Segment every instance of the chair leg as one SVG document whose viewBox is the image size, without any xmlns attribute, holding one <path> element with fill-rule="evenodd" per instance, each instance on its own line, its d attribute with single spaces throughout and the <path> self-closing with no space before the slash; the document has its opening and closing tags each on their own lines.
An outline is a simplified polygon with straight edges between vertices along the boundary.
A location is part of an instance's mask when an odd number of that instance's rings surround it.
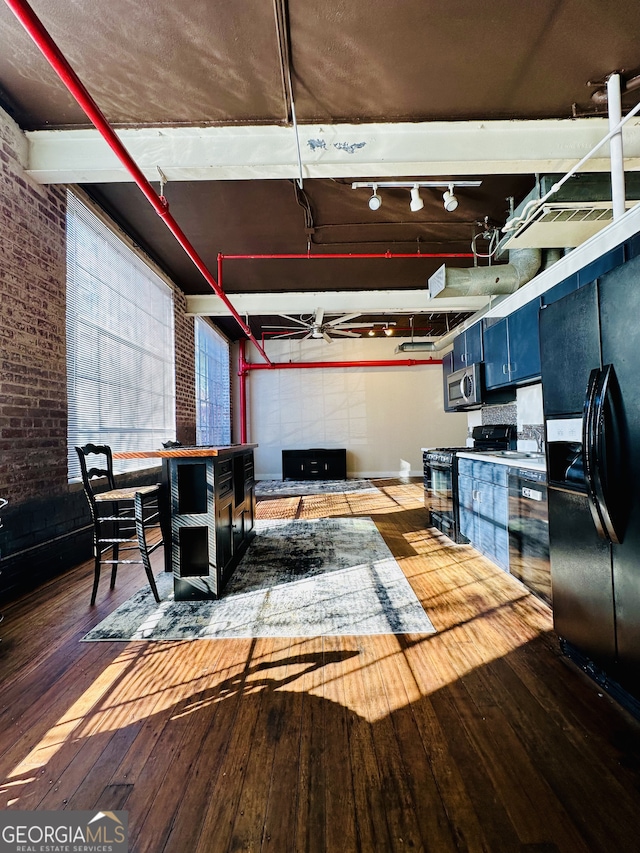
<svg viewBox="0 0 640 853">
<path fill-rule="evenodd" d="M 150 586 L 156 602 L 160 604 L 160 599 L 150 563 L 146 539 L 146 534 L 144 525 L 143 504 L 143 500 L 140 493 L 136 493 L 134 501 L 135 505 L 135 520 L 138 543 L 143 564 Z"/>
<path fill-rule="evenodd" d="M 91 600 L 90 605 L 94 606 L 95 604 L 100 576 L 101 563 L 100 562 L 100 549 L 96 534 L 94 538 L 94 550 L 95 554 L 94 573 L 94 579 Z"/>
<path fill-rule="evenodd" d="M 110 588 L 115 589 L 118 565 L 119 545 L 117 542 L 112 545 L 112 557 L 113 561 L 111 573 L 111 579 Z M 120 534 L 120 529 L 119 522 L 115 521 L 113 524 L 114 533 L 113 534 L 114 538 L 119 538 Z M 112 507 L 112 516 L 117 515 L 117 506 L 115 503 Z"/>
</svg>

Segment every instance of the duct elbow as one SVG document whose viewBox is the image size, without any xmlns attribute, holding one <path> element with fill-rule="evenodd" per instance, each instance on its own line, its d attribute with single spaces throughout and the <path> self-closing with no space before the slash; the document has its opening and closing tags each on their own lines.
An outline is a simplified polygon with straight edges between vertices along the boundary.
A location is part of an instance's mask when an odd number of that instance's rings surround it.
<svg viewBox="0 0 640 853">
<path fill-rule="evenodd" d="M 429 298 L 464 296 L 489 296 L 513 293 L 533 278 L 540 268 L 542 255 L 540 249 L 520 249 L 509 252 L 509 263 L 485 267 L 474 267 L 466 269 L 447 269 L 444 264 L 428 281 Z"/>
</svg>

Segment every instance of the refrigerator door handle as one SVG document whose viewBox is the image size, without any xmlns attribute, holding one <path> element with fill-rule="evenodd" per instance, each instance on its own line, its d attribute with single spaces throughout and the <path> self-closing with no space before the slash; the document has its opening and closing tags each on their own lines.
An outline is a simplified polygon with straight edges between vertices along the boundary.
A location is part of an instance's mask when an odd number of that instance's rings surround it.
<svg viewBox="0 0 640 853">
<path fill-rule="evenodd" d="M 601 503 L 596 477 L 601 487 L 601 482 L 597 472 L 598 458 L 595 417 L 597 409 L 598 390 L 601 385 L 603 372 L 599 367 L 591 371 L 587 386 L 584 406 L 582 438 L 584 469 L 588 498 L 589 507 L 596 530 L 599 536 L 604 539 L 609 539 L 606 523 L 601 511 Z"/>
<path fill-rule="evenodd" d="M 593 483 L 600 516 L 603 522 L 605 534 L 604 538 L 613 543 L 620 544 L 622 540 L 617 531 L 608 503 L 603 482 L 603 477 L 606 483 L 606 473 L 603 469 L 605 463 L 602 457 L 602 450 L 605 437 L 604 433 L 605 425 L 605 407 L 612 383 L 613 366 L 610 364 L 603 366 L 596 386 L 596 390 L 593 413 L 593 444 L 594 452 Z"/>
</svg>

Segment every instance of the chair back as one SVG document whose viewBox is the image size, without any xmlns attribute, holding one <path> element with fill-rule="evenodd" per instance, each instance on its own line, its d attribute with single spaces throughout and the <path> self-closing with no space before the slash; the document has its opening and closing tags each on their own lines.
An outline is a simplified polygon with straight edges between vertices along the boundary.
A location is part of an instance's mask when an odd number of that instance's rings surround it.
<svg viewBox="0 0 640 853">
<path fill-rule="evenodd" d="M 90 504 L 93 504 L 94 491 L 92 480 L 99 478 L 106 478 L 109 490 L 116 489 L 113 468 L 112 452 L 110 447 L 106 445 L 96 445 L 89 443 L 82 447 L 75 448 L 79 458 L 84 489 Z M 97 457 L 91 459 L 88 457 Z"/>
</svg>

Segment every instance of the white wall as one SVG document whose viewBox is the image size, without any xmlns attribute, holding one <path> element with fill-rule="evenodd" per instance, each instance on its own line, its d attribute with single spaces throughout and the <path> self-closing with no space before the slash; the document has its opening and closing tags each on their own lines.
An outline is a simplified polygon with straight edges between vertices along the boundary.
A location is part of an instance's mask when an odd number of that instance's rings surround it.
<svg viewBox="0 0 640 853">
<path fill-rule="evenodd" d="M 247 384 L 248 440 L 259 444 L 255 454 L 257 479 L 278 479 L 282 476 L 281 449 L 346 447 L 348 477 L 422 476 L 422 447 L 464 445 L 467 433 L 466 414 L 444 413 L 442 393 L 442 368 L 440 364 L 403 367 L 253 370 L 249 374 Z M 269 342 L 265 351 L 274 362 L 322 361 L 399 360 L 429 358 L 428 352 L 394 354 L 399 338 L 342 340 L 340 341 L 291 341 Z M 259 355 L 247 347 L 248 359 L 259 362 Z"/>
</svg>

